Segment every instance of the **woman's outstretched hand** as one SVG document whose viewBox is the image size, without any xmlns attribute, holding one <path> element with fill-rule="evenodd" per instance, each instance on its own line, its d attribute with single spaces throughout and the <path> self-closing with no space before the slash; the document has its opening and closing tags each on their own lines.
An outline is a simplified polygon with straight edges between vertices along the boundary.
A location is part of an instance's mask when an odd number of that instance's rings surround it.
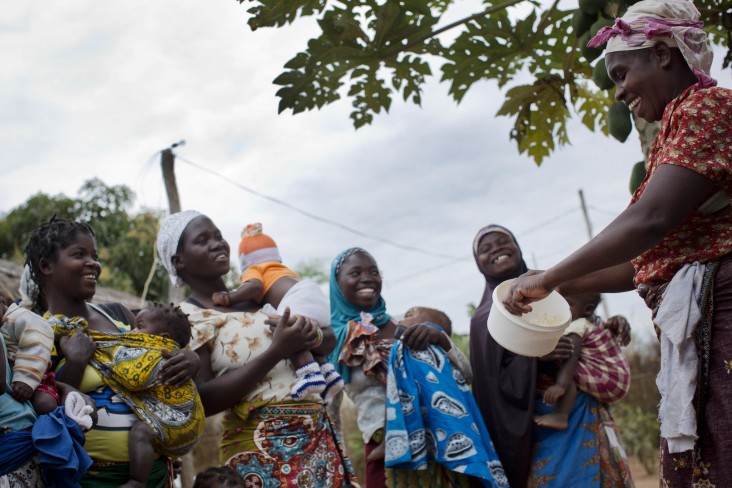
<svg viewBox="0 0 732 488">
<path fill-rule="evenodd" d="M 179 386 L 191 379 L 195 377 L 200 366 L 200 359 L 197 353 L 186 349 L 182 349 L 173 353 L 167 350 L 161 350 L 162 357 L 167 360 L 162 367 L 159 378 L 162 383 L 175 386 Z"/>
<path fill-rule="evenodd" d="M 532 311 L 531 302 L 537 301 L 543 299 L 551 293 L 552 289 L 547 287 L 544 283 L 545 275 L 545 271 L 532 270 L 513 280 L 509 289 L 502 301 L 505 308 L 511 313 L 515 315 L 521 315 Z"/>
<path fill-rule="evenodd" d="M 279 355 L 283 358 L 287 358 L 303 350 L 309 350 L 317 346 L 320 341 L 322 341 L 317 322 L 307 317 L 297 315 L 291 316 L 290 309 L 286 308 L 282 316 L 278 319 L 273 331 L 272 345 L 270 346 L 276 349 Z M 269 322 L 271 326 L 274 317 Z"/>
</svg>

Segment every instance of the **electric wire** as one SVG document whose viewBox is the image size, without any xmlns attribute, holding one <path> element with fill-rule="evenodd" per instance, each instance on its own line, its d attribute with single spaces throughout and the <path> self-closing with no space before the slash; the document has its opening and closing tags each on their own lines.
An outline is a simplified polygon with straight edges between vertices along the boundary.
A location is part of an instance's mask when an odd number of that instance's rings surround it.
<svg viewBox="0 0 732 488">
<path fill-rule="evenodd" d="M 180 156 L 176 155 L 176 159 L 219 178 L 236 187 L 251 194 L 291 210 L 309 218 L 329 225 L 358 236 L 366 238 L 401 249 L 415 252 L 434 257 L 456 261 L 469 259 L 466 257 L 459 257 L 441 253 L 437 253 L 375 236 L 333 220 L 312 213 L 275 197 L 263 193 L 234 181 L 215 171 Z"/>
</svg>

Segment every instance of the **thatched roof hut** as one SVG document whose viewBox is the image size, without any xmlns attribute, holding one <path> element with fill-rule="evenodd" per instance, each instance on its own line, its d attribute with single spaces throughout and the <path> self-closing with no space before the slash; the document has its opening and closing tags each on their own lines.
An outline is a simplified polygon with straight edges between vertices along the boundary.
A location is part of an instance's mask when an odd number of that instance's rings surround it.
<svg viewBox="0 0 732 488">
<path fill-rule="evenodd" d="M 20 265 L 10 261 L 0 259 L 0 298 L 4 300 L 6 304 L 20 297 L 18 291 L 21 275 L 24 268 Z M 140 298 L 130 294 L 109 288 L 98 286 L 93 301 L 97 303 L 118 302 L 133 310 L 140 308 Z"/>
</svg>

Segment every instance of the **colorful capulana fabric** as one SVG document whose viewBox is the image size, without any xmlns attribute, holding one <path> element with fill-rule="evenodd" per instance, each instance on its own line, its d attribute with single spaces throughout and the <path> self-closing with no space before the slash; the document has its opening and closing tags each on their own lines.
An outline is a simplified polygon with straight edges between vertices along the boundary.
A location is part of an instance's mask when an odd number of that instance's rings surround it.
<svg viewBox="0 0 732 488">
<path fill-rule="evenodd" d="M 348 322 L 348 334 L 339 358 L 339 363 L 352 368 L 356 367 L 362 369 L 366 375 L 376 377 L 382 384 L 386 384 L 389 355 L 394 341 L 390 339 L 379 339 L 378 334 L 378 328 L 373 325 L 369 314 L 363 314 L 361 320 Z"/>
<path fill-rule="evenodd" d="M 732 90 L 716 87 L 703 90 L 693 86 L 683 92 L 666 107 L 660 126 L 660 130 L 649 151 L 647 175 L 632 197 L 631 206 L 641 198 L 647 186 L 660 166 L 670 164 L 686 168 L 714 182 L 730 196 L 732 196 Z M 678 270 L 686 263 L 715 261 L 732 252 L 732 212 L 722 211 L 707 216 L 698 211 L 690 215 L 678 226 L 666 235 L 662 241 L 633 260 L 636 285 L 655 285 L 670 281 Z"/>
<path fill-rule="evenodd" d="M 272 330 L 266 322 L 268 318 L 263 312 L 223 312 L 205 308 L 186 301 L 180 304 L 181 310 L 186 313 L 191 324 L 193 336 L 189 346 L 194 351 L 201 347 L 206 347 L 210 352 L 212 373 L 218 377 L 233 369 L 247 367 L 248 363 L 264 353 L 272 343 Z M 281 360 L 270 370 L 266 376 L 243 397 L 241 401 L 257 402 L 261 401 L 274 403 L 290 399 L 290 391 L 296 380 L 294 369 L 289 360 Z"/>
<path fill-rule="evenodd" d="M 468 385 L 440 347 L 433 345 L 422 351 L 411 350 L 401 341 L 396 341 L 390 354 L 387 388 L 386 454 L 385 466 L 392 469 L 421 471 L 429 469 L 429 464 L 438 463 L 447 468 L 445 483 L 441 484 L 435 479 L 435 486 L 451 486 L 450 479 L 454 477 L 457 482 L 463 473 L 481 480 L 484 487 L 509 487 L 503 467 L 492 445 L 490 437 Z"/>
<path fill-rule="evenodd" d="M 528 488 L 560 488 L 571 487 L 594 488 L 630 488 L 634 486 L 625 451 L 619 442 L 620 434 L 607 407 L 583 392 L 578 392 L 569 419 L 569 427 L 565 430 L 557 430 L 538 426 L 534 436 L 531 471 L 528 482 Z M 543 395 L 536 397 L 535 414 L 542 415 L 551 412 L 554 408 L 543 403 Z"/>
<path fill-rule="evenodd" d="M 625 397 L 629 390 L 631 377 L 629 366 L 613 333 L 604 327 L 602 321 L 598 316 L 593 323 L 585 319 L 573 321 L 564 334 L 576 333 L 582 337 L 581 350 L 576 369 L 574 380 L 579 389 L 606 403 L 614 403 Z"/>
<path fill-rule="evenodd" d="M 264 488 L 278 488 L 282 486 L 297 488 L 357 487 L 356 478 L 343 444 L 333 428 L 322 404 L 317 403 L 292 401 L 265 405 L 261 402 L 251 403 L 241 403 L 224 417 L 221 444 L 221 463 L 230 466 L 242 477 L 245 486 Z"/>
<path fill-rule="evenodd" d="M 205 419 L 205 413 L 194 383 L 190 380 L 180 386 L 166 385 L 159 380 L 160 371 L 165 361 L 162 357 L 162 350 L 173 352 L 179 349 L 175 342 L 163 337 L 134 332 L 111 334 L 88 329 L 86 320 L 80 317 L 69 318 L 61 315 L 47 316 L 57 338 L 83 331 L 95 341 L 96 349 L 90 363 L 101 375 L 105 384 L 116 393 L 154 432 L 155 452 L 172 457 L 183 455 L 192 449 L 203 431 Z"/>
</svg>

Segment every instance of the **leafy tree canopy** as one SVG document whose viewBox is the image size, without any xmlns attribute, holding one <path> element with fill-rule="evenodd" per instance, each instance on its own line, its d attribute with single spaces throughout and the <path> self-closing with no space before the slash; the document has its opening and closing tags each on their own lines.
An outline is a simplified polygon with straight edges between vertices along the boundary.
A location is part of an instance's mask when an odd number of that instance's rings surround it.
<svg viewBox="0 0 732 488">
<path fill-rule="evenodd" d="M 90 224 L 95 233 L 103 270 L 100 280 L 100 284 L 141 296 L 154 261 L 155 251 L 154 247 L 160 216 L 157 212 L 145 211 L 134 214 L 129 211 L 134 201 L 134 194 L 129 187 L 122 185 L 107 185 L 99 179 L 95 178 L 85 182 L 80 189 L 76 198 L 60 195 L 50 195 L 38 193 L 0 218 L 0 257 L 23 263 L 25 258 L 23 252 L 31 232 L 40 224 L 55 215 L 60 218 L 76 219 Z M 167 274 L 160 263 L 155 266 L 147 298 L 151 300 L 164 300 L 167 294 Z"/>
<path fill-rule="evenodd" d="M 284 70 L 273 82 L 278 85 L 279 111 L 291 110 L 295 114 L 327 105 L 345 96 L 351 99 L 353 107 L 351 117 L 356 128 L 372 123 L 374 114 L 389 110 L 395 95 L 420 106 L 424 83 L 437 66 L 441 72 L 441 80 L 449 85 L 449 94 L 458 104 L 475 82 L 494 79 L 505 91 L 505 100 L 497 115 L 513 117 L 514 125 L 510 135 L 521 153 L 526 153 L 538 164 L 558 146 L 568 143 L 567 122 L 574 112 L 588 129 L 608 133 L 606 111 L 612 100 L 614 88 L 600 89 L 592 82 L 593 68 L 591 64 L 603 51 L 586 47 L 587 40 L 616 15 L 621 15 L 634 0 L 579 0 L 578 9 L 564 10 L 558 7 L 559 1 L 515 0 L 483 1 L 481 10 L 458 21 L 446 23 L 449 10 L 457 3 L 451 0 L 237 0 L 249 5 L 249 25 L 254 30 L 261 27 L 281 27 L 303 17 L 317 17 L 321 35 L 309 40 L 306 48 L 284 64 Z M 695 0 L 714 43 L 729 44 L 729 31 L 732 27 L 732 9 L 728 0 Z M 440 35 L 450 30 L 450 37 Z"/>
</svg>

